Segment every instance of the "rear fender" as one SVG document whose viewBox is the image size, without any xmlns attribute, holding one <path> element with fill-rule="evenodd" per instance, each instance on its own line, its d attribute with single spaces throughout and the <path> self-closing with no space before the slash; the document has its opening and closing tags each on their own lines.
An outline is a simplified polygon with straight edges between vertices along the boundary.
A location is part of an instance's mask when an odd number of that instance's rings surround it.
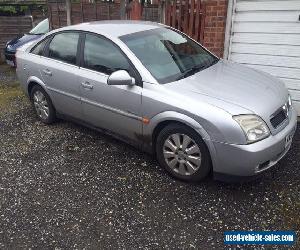
<svg viewBox="0 0 300 250">
<path fill-rule="evenodd" d="M 28 95 L 29 96 L 30 96 L 29 89 L 29 84 L 34 83 L 35 83 L 41 86 L 45 91 L 45 92 L 49 94 L 48 92 L 45 84 L 42 80 L 35 76 L 30 76 L 27 81 L 26 86 L 26 92 Z"/>
</svg>

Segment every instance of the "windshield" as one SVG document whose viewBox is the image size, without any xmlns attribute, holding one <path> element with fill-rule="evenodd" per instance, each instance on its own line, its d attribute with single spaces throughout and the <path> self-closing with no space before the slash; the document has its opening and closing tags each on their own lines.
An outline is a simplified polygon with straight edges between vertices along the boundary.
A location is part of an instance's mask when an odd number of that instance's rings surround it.
<svg viewBox="0 0 300 250">
<path fill-rule="evenodd" d="M 160 83 L 167 83 L 187 77 L 214 64 L 218 61 L 218 58 L 214 56 L 198 44 L 186 36 L 167 28 L 160 28 L 156 29 L 144 31 L 119 37 L 139 59 L 155 78 Z"/>
<path fill-rule="evenodd" d="M 40 34 L 44 34 L 48 32 L 49 32 L 49 23 L 48 19 L 46 19 L 42 21 L 29 32 L 29 34 L 33 34 L 37 35 Z"/>
</svg>

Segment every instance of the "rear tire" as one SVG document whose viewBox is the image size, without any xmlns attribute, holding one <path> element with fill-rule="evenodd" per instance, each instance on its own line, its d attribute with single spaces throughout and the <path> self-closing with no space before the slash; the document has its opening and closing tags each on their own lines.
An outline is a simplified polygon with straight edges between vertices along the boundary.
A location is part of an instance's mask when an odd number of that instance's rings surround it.
<svg viewBox="0 0 300 250">
<path fill-rule="evenodd" d="M 37 85 L 35 85 L 32 89 L 30 94 L 30 98 L 35 111 L 37 116 L 39 120 L 46 124 L 50 124 L 56 121 L 56 112 L 51 100 L 49 96 L 46 92 L 41 86 Z"/>
<path fill-rule="evenodd" d="M 171 175 L 181 180 L 192 182 L 196 182 L 205 178 L 211 170 L 211 164 L 210 155 L 206 145 L 200 135 L 192 129 L 186 126 L 178 124 L 170 124 L 161 130 L 156 141 L 156 151 L 157 159 L 161 166 L 165 168 Z"/>
</svg>

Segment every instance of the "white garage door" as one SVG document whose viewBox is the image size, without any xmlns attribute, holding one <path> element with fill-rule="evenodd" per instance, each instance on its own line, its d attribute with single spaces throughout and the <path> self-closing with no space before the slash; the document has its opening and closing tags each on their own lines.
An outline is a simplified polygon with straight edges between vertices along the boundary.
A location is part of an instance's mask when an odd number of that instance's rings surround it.
<svg viewBox="0 0 300 250">
<path fill-rule="evenodd" d="M 230 60 L 250 66 L 257 69 L 265 71 L 283 80 L 288 88 L 291 94 L 298 111 L 298 115 L 300 115 L 300 0 L 236 0 L 234 3 L 234 8 L 232 20 L 232 31 L 230 40 L 229 55 Z"/>
</svg>

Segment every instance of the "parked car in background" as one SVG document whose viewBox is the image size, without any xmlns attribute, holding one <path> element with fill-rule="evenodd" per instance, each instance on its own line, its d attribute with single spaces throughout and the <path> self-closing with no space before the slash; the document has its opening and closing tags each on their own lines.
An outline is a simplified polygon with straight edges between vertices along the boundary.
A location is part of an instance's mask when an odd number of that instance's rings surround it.
<svg viewBox="0 0 300 250">
<path fill-rule="evenodd" d="M 297 115 L 288 92 L 283 82 L 267 74 L 244 66 L 219 59 L 198 43 L 179 31 L 165 25 L 148 22 L 132 22 L 123 21 L 94 22 L 66 27 L 49 33 L 38 42 L 21 48 L 17 54 L 17 73 L 24 91 L 30 98 L 38 118 L 46 124 L 54 122 L 57 116 L 74 120 L 93 128 L 105 131 L 156 155 L 160 165 L 177 178 L 188 181 L 200 181 L 212 171 L 217 179 L 253 177 L 276 164 L 289 151 L 296 127 Z"/>
<path fill-rule="evenodd" d="M 5 51 L 4 51 L 6 63 L 14 67 L 15 65 L 15 55 L 17 48 L 27 43 L 38 39 L 43 35 L 49 32 L 49 23 L 48 19 L 45 19 L 35 26 L 29 33 L 25 34 L 22 35 L 15 38 L 10 41 L 8 41 L 5 47 Z"/>
</svg>

